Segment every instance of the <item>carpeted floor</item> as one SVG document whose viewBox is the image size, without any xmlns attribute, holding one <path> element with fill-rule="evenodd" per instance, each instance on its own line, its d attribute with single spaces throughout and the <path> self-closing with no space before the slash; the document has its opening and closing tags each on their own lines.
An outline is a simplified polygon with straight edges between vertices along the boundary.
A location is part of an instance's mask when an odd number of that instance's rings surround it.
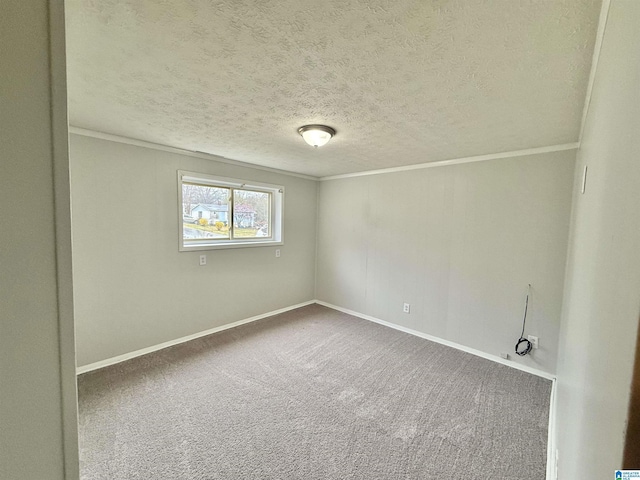
<svg viewBox="0 0 640 480">
<path fill-rule="evenodd" d="M 320 306 L 312 305 L 79 376 L 81 470 L 82 480 L 97 479 L 364 479 L 544 479 L 549 401 L 551 383 L 541 378 Z"/>
</svg>

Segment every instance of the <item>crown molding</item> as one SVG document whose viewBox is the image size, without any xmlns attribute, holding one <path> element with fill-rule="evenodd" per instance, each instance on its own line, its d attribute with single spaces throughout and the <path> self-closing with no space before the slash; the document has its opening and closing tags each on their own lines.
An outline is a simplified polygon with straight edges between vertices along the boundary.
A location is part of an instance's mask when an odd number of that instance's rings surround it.
<svg viewBox="0 0 640 480">
<path fill-rule="evenodd" d="M 578 149 L 580 144 L 576 142 L 571 143 L 513 151 L 482 155 L 455 159 L 444 160 L 411 165 L 353 173 L 321 177 L 319 180 L 323 181 L 383 174 L 422 169 L 439 167 L 498 159 L 511 158 L 516 157 Z"/>
<path fill-rule="evenodd" d="M 117 135 L 86 129 L 69 125 L 69 133 L 125 144 L 214 161 L 242 167 L 256 169 L 284 175 L 296 177 L 314 181 L 324 181 L 365 176 L 447 166 L 468 163 L 524 156 L 569 150 L 579 149 L 579 142 L 541 147 L 453 159 L 403 166 L 328 176 L 317 177 L 263 166 L 230 159 L 198 151 L 192 151 Z"/>
<path fill-rule="evenodd" d="M 183 149 L 122 136 L 92 130 L 69 125 L 69 133 L 89 137 L 130 145 L 173 153 L 198 158 L 209 160 L 241 167 L 254 169 L 316 181 L 320 179 L 318 177 L 287 171 L 226 158 L 204 152 L 187 150 Z"/>
</svg>

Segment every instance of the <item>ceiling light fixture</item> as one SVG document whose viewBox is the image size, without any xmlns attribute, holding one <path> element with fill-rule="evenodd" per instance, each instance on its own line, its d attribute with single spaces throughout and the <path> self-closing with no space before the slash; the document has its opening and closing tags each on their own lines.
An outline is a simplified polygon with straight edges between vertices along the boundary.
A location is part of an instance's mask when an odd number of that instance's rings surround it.
<svg viewBox="0 0 640 480">
<path fill-rule="evenodd" d="M 298 128 L 298 133 L 302 136 L 306 143 L 316 148 L 324 145 L 337 133 L 333 128 L 323 125 L 306 125 Z"/>
</svg>

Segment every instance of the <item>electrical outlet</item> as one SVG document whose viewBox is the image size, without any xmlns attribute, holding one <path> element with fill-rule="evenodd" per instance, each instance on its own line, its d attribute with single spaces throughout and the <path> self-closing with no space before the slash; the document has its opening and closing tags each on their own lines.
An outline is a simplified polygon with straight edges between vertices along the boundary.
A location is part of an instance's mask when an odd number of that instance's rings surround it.
<svg viewBox="0 0 640 480">
<path fill-rule="evenodd" d="M 403 306 L 403 312 L 409 314 L 410 312 L 410 304 L 408 303 L 404 303 Z"/>
<path fill-rule="evenodd" d="M 207 261 L 207 259 L 206 255 L 200 255 L 199 260 L 199 265 L 202 266 L 206 265 Z"/>
<path fill-rule="evenodd" d="M 281 255 L 281 253 L 280 249 L 276 249 L 275 251 L 275 255 L 278 259 Z"/>
<path fill-rule="evenodd" d="M 500 357 L 507 360 L 510 358 L 509 354 L 505 352 L 501 352 L 503 353 L 500 353 Z"/>
<path fill-rule="evenodd" d="M 530 335 L 527 338 L 532 345 L 533 350 L 534 349 L 538 349 L 539 348 L 538 337 Z"/>
</svg>

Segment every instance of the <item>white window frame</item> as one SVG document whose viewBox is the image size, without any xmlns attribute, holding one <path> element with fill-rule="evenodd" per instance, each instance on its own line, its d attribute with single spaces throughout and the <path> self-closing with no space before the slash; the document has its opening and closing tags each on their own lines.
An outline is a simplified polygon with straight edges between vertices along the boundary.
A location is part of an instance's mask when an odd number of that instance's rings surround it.
<svg viewBox="0 0 640 480">
<path fill-rule="evenodd" d="M 192 251 L 237 248 L 284 245 L 284 187 L 282 186 L 247 180 L 216 176 L 208 174 L 178 170 L 177 175 L 178 197 L 178 218 L 179 251 Z M 182 192 L 183 182 L 192 183 L 215 187 L 246 189 L 271 193 L 271 203 L 270 207 L 271 215 L 269 228 L 271 233 L 271 237 L 241 238 L 218 239 L 191 241 L 185 241 L 183 229 L 184 225 L 182 218 L 183 213 Z M 233 224 L 233 212 L 229 211 L 229 223 Z"/>
</svg>

